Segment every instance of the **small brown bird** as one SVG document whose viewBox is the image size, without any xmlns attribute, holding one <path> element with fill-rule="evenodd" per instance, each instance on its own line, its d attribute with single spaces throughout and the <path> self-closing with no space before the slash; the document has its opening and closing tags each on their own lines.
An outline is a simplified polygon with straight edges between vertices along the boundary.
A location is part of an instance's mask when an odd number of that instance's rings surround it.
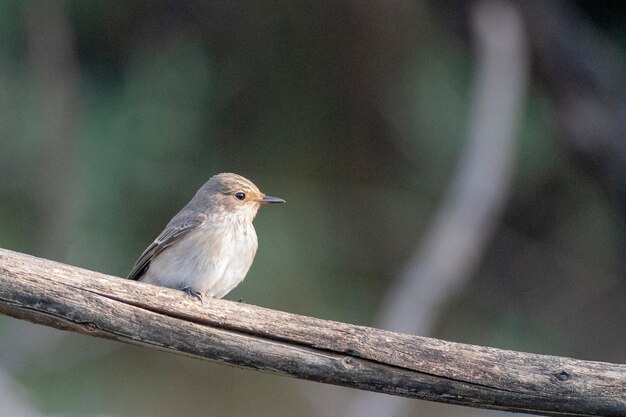
<svg viewBox="0 0 626 417">
<path fill-rule="evenodd" d="M 283 199 L 267 196 L 261 192 L 251 181 L 239 175 L 231 173 L 221 173 L 210 178 L 198 191 L 192 199 L 179 213 L 175 215 L 155 241 L 146 249 L 136 262 L 128 278 L 156 285 L 179 289 L 201 300 L 203 296 L 221 298 L 238 285 L 245 277 L 252 263 L 258 247 L 257 235 L 252 223 L 261 204 L 285 203 Z"/>
</svg>

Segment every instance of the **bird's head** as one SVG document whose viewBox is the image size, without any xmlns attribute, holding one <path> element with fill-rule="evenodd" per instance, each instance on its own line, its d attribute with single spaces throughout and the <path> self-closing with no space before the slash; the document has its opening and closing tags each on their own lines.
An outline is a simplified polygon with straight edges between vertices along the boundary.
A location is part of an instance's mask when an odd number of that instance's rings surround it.
<svg viewBox="0 0 626 417">
<path fill-rule="evenodd" d="M 257 186 L 249 180 L 239 175 L 232 173 L 221 173 L 212 177 L 203 185 L 194 198 L 199 205 L 205 209 L 226 215 L 232 215 L 245 220 L 252 221 L 261 205 L 268 204 L 285 203 L 284 199 L 268 196 L 261 192 Z"/>
</svg>

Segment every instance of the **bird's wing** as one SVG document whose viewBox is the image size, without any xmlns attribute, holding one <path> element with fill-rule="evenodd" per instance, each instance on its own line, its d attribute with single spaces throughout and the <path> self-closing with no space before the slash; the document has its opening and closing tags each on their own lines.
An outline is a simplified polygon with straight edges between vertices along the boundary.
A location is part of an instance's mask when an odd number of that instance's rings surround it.
<svg viewBox="0 0 626 417">
<path fill-rule="evenodd" d="M 205 223 L 208 220 L 206 214 L 199 212 L 184 212 L 186 213 L 174 217 L 159 236 L 155 240 L 142 254 L 136 262 L 132 270 L 128 275 L 128 279 L 139 280 L 148 267 L 151 261 L 161 252 L 181 239 L 189 233 Z"/>
</svg>

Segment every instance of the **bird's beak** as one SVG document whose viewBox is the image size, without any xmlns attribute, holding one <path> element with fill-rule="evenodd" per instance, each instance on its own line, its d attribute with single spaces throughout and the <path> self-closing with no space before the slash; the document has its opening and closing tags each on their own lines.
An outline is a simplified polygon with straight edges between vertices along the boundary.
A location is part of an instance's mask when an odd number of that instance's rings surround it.
<svg viewBox="0 0 626 417">
<path fill-rule="evenodd" d="M 280 198 L 269 196 L 264 195 L 263 198 L 256 200 L 261 204 L 268 204 L 285 203 L 285 200 Z"/>
</svg>

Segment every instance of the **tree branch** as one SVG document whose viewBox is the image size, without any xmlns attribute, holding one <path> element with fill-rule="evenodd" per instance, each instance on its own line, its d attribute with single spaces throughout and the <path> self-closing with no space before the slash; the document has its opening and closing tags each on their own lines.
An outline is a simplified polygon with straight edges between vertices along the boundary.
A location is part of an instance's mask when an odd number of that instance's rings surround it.
<svg viewBox="0 0 626 417">
<path fill-rule="evenodd" d="M 179 291 L 133 282 L 0 248 L 0 313 L 57 328 L 282 375 L 419 399 L 476 407 L 524 412 L 547 415 L 604 416 L 626 416 L 626 365 L 593 362 L 461 344 L 295 315 L 231 301 L 208 299 L 202 304 Z"/>
</svg>

